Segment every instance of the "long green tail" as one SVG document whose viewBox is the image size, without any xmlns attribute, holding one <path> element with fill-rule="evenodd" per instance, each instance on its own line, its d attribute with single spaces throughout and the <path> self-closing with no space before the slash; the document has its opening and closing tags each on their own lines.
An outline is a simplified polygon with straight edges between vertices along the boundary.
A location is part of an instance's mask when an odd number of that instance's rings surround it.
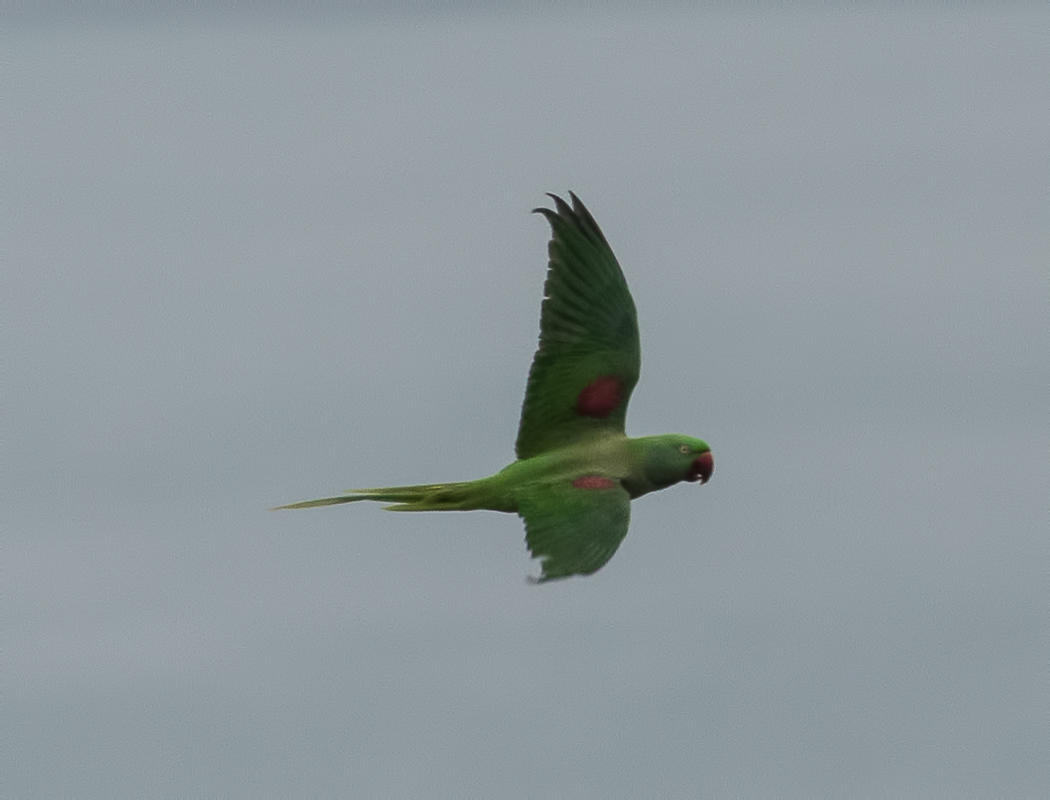
<svg viewBox="0 0 1050 800">
<path fill-rule="evenodd" d="M 273 510 L 310 508 L 368 500 L 394 503 L 385 509 L 397 511 L 472 510 L 485 507 L 483 503 L 484 492 L 478 492 L 480 480 L 454 483 L 406 486 L 351 490 L 343 495 L 278 506 Z"/>
</svg>

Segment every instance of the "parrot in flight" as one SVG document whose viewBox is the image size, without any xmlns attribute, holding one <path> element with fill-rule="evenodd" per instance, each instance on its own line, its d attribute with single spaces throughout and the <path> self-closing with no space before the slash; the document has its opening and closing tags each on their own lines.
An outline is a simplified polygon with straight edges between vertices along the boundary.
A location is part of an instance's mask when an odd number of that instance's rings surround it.
<svg viewBox="0 0 1050 800">
<path fill-rule="evenodd" d="M 593 217 L 576 195 L 570 192 L 572 205 L 550 193 L 556 209 L 536 208 L 550 223 L 549 264 L 541 310 L 539 345 L 530 369 L 515 448 L 518 459 L 494 475 L 473 481 L 351 490 L 342 495 L 279 506 L 284 509 L 308 508 L 368 500 L 387 502 L 394 511 L 491 510 L 518 514 L 524 519 L 527 546 L 543 572 L 534 582 L 594 573 L 610 560 L 628 532 L 631 500 L 683 481 L 707 483 L 714 467 L 710 446 L 700 439 L 674 434 L 630 438 L 625 435 L 626 409 L 640 372 L 640 344 L 635 306 L 619 263 Z"/>
</svg>

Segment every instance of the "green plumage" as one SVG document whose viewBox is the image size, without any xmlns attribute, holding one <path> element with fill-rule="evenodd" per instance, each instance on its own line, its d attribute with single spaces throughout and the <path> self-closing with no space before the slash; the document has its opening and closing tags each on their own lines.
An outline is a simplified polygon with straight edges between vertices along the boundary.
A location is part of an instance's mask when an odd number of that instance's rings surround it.
<svg viewBox="0 0 1050 800">
<path fill-rule="evenodd" d="M 529 375 L 516 446 L 517 458 L 528 458 L 602 432 L 623 432 L 628 401 L 639 376 L 641 358 L 636 310 L 621 269 L 598 226 L 586 208 L 573 196 L 575 210 L 553 195 L 558 213 L 545 208 L 534 209 L 549 219 L 553 235 L 549 245 L 549 266 L 541 312 L 540 342 Z M 575 408 L 578 395 L 591 381 L 602 375 L 618 375 L 623 381 L 622 399 L 608 416 L 601 420 L 578 414 Z"/>
<path fill-rule="evenodd" d="M 369 500 L 391 503 L 389 510 L 410 511 L 487 509 L 518 514 L 525 520 L 527 544 L 533 556 L 542 560 L 541 581 L 595 572 L 611 558 L 628 531 L 631 499 L 685 480 L 706 482 L 713 470 L 713 459 L 705 441 L 677 434 L 630 439 L 623 432 L 627 406 L 640 372 L 640 350 L 636 310 L 620 266 L 593 217 L 573 193 L 571 206 L 552 194 L 556 209 L 539 208 L 552 227 L 538 347 L 529 375 L 516 445 L 517 460 L 495 475 L 477 481 L 353 490 L 343 495 L 287 505 L 279 508 L 305 508 Z"/>
</svg>

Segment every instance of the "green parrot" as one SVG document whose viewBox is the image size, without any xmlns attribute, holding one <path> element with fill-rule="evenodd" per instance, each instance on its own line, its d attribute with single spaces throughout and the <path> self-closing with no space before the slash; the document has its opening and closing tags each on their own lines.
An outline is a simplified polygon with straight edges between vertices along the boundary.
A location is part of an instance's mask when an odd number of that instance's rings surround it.
<svg viewBox="0 0 1050 800">
<path fill-rule="evenodd" d="M 572 206 L 551 193 L 556 209 L 534 208 L 550 222 L 549 265 L 541 311 L 539 346 L 530 369 L 516 443 L 517 460 L 496 474 L 475 481 L 352 490 L 343 495 L 280 506 L 289 510 L 369 500 L 388 502 L 394 511 L 492 510 L 518 514 L 524 519 L 527 545 L 533 557 L 541 560 L 542 573 L 536 582 L 594 573 L 609 561 L 627 534 L 631 500 L 682 481 L 707 483 L 713 472 L 713 457 L 707 442 L 679 434 L 628 438 L 625 433 L 625 417 L 630 395 L 640 375 L 640 348 L 636 309 L 621 268 L 597 223 L 579 198 L 571 192 Z"/>
</svg>

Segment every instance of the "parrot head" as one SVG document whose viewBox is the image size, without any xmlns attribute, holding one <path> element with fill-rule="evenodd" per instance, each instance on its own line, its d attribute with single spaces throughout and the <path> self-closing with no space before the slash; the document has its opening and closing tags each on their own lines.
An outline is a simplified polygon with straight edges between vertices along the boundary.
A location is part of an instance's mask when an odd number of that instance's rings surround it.
<svg viewBox="0 0 1050 800">
<path fill-rule="evenodd" d="M 653 487 L 661 488 L 683 481 L 706 483 L 712 477 L 714 466 L 713 458 L 709 445 L 702 440 L 678 434 L 671 434 L 659 436 L 645 437 L 637 441 L 644 442 L 644 473 L 646 481 Z"/>
</svg>

